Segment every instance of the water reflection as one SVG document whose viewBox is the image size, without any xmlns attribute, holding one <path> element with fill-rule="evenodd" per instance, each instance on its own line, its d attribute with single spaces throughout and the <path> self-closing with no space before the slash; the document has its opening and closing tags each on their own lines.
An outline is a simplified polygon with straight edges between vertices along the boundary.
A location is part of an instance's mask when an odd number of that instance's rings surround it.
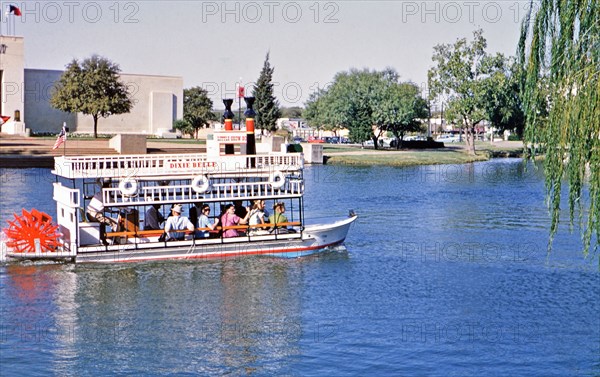
<svg viewBox="0 0 600 377">
<path fill-rule="evenodd" d="M 600 276 L 595 261 L 581 260 L 579 235 L 559 229 L 552 254 L 547 256 L 548 214 L 544 202 L 544 181 L 540 170 L 526 169 L 519 160 L 497 160 L 479 164 L 401 168 L 309 167 L 305 170 L 307 215 L 316 218 L 344 214 L 353 207 L 360 216 L 346 240 L 347 253 L 288 260 L 258 258 L 121 265 L 0 265 L 0 302 L 2 375 L 73 375 L 224 375 L 553 375 L 596 375 Z M 51 187 L 6 180 L 1 191 L 9 187 L 11 199 L 0 202 L 0 214 L 33 207 L 52 214 Z M 29 198 L 16 195 L 15 191 L 39 190 Z"/>
<path fill-rule="evenodd" d="M 32 275 L 26 267 L 11 271 L 10 294 L 16 294 L 10 300 L 19 303 L 11 307 L 11 311 L 27 306 L 37 308 L 40 300 L 51 303 L 44 312 L 22 318 L 29 323 L 48 323 L 56 328 L 53 363 L 56 373 L 62 375 L 74 370 L 84 371 L 94 367 L 97 373 L 140 374 L 165 373 L 200 373 L 219 374 L 226 370 L 234 374 L 259 373 L 276 373 L 287 364 L 281 360 L 288 360 L 299 354 L 298 344 L 302 335 L 301 310 L 302 265 L 266 258 L 190 263 L 145 264 L 124 267 L 116 266 L 77 266 L 71 271 L 62 270 L 66 281 L 51 280 L 43 284 L 38 283 L 46 274 L 39 274 L 39 266 L 32 266 Z M 70 266 L 55 267 L 68 270 Z"/>
<path fill-rule="evenodd" d="M 291 266 L 284 261 L 271 260 L 266 263 L 242 260 L 222 264 L 220 276 L 223 293 L 219 308 L 220 319 L 211 330 L 217 330 L 213 348 L 219 350 L 212 355 L 217 358 L 213 361 L 223 363 L 235 373 L 260 371 L 262 373 L 278 368 L 275 363 L 299 353 L 297 343 L 301 336 L 301 325 L 300 316 L 301 310 L 299 290 L 301 278 L 296 267 Z"/>
<path fill-rule="evenodd" d="M 25 264 L 23 265 L 9 265 L 0 267 L 0 351 L 3 367 L 1 374 L 5 373 L 5 363 L 12 366 L 17 365 L 28 366 L 21 359 L 20 355 L 35 355 L 37 361 L 28 369 L 28 373 L 33 375 L 42 373 L 52 363 L 56 340 L 68 333 L 55 316 L 58 305 L 56 301 L 57 293 L 62 282 L 62 265 L 52 265 Z"/>
</svg>

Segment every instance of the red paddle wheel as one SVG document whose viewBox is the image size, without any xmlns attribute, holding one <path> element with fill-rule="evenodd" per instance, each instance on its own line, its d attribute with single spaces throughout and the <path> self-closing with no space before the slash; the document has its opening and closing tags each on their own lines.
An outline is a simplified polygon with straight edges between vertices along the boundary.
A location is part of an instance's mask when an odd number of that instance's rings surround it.
<svg viewBox="0 0 600 377">
<path fill-rule="evenodd" d="M 59 241 L 58 226 L 52 224 L 52 217 L 45 213 L 32 209 L 30 213 L 23 209 L 21 217 L 14 213 L 15 220 L 8 221 L 9 227 L 2 230 L 8 238 L 6 245 L 11 248 L 13 253 L 35 253 L 39 251 L 43 253 L 50 252 L 55 252 L 57 247 L 60 245 Z"/>
</svg>

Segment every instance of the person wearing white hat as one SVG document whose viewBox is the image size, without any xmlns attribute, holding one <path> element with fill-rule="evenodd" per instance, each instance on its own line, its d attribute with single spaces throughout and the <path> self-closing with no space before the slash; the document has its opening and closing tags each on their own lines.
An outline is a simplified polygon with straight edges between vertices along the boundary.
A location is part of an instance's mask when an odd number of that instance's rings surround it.
<svg viewBox="0 0 600 377">
<path fill-rule="evenodd" d="M 181 204 L 174 204 L 171 210 L 173 214 L 166 221 L 164 230 L 168 235 L 169 239 L 176 240 L 183 240 L 185 237 L 185 232 L 174 232 L 180 230 L 194 231 L 194 226 L 187 217 L 181 215 L 183 208 Z"/>
<path fill-rule="evenodd" d="M 103 194 L 102 189 L 106 189 L 111 187 L 111 179 L 105 179 L 97 181 L 101 187 L 100 191 L 96 192 L 86 208 L 86 219 L 91 222 L 96 222 L 110 226 L 113 232 L 118 230 L 119 221 L 109 216 L 106 216 L 106 212 L 116 212 L 112 210 L 106 211 L 103 201 Z M 101 242 L 106 245 L 107 244 L 106 237 L 106 231 L 103 225 L 100 230 L 100 234 Z"/>
</svg>

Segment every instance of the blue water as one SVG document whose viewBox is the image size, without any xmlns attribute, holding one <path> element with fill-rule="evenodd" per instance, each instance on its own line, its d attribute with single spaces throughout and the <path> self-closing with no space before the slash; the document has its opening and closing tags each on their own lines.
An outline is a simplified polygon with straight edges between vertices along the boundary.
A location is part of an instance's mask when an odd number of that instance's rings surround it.
<svg viewBox="0 0 600 377">
<path fill-rule="evenodd" d="M 309 167 L 306 171 L 306 212 L 317 221 L 335 215 L 344 216 L 351 207 L 360 215 L 346 242 L 347 250 L 293 260 L 257 257 L 207 261 L 106 265 L 28 264 L 0 266 L 0 376 L 203 375 L 358 376 L 600 376 L 600 277 L 596 259 L 583 260 L 578 230 L 571 235 L 562 224 L 551 254 L 547 255 L 548 217 L 544 201 L 542 171 L 524 168 L 520 160 L 500 159 L 478 164 L 405 168 Z M 54 215 L 49 171 L 38 169 L 1 171 L 1 223 L 21 209 L 34 207 Z"/>
</svg>

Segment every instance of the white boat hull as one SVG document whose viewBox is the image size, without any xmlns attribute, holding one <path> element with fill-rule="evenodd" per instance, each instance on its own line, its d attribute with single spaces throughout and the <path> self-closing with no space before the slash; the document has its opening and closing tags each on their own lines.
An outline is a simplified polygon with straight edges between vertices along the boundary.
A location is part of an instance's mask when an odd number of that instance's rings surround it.
<svg viewBox="0 0 600 377">
<path fill-rule="evenodd" d="M 7 259 L 35 259 L 70 260 L 80 263 L 106 263 L 188 259 L 238 257 L 254 255 L 262 255 L 292 258 L 304 256 L 324 251 L 341 244 L 346 238 L 349 228 L 356 219 L 355 216 L 330 224 L 307 226 L 302 233 L 296 233 L 222 239 L 195 240 L 168 242 L 126 243 L 122 245 L 96 246 L 80 247 L 76 253 L 61 252 L 45 253 L 11 253 L 9 249 L 4 251 Z"/>
</svg>

